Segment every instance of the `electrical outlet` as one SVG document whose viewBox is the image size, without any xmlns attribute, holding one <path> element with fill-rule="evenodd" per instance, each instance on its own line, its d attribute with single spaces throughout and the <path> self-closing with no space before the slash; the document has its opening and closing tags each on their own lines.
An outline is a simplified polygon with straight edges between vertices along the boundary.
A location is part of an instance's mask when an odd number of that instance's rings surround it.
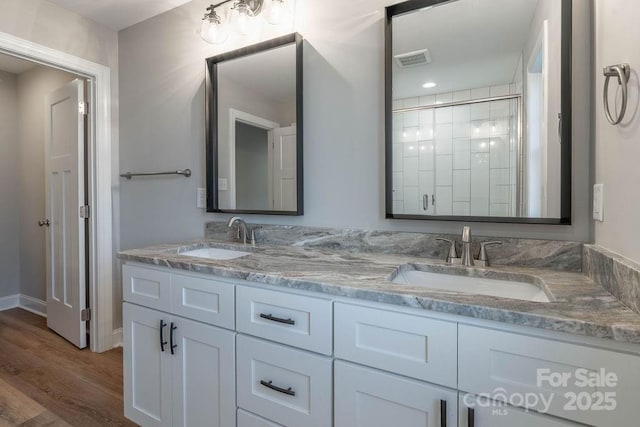
<svg viewBox="0 0 640 427">
<path fill-rule="evenodd" d="M 593 219 L 597 221 L 603 222 L 604 214 L 603 210 L 604 208 L 604 184 L 595 184 L 593 190 Z"/>
<path fill-rule="evenodd" d="M 218 181 L 218 190 L 223 191 L 224 191 L 228 190 L 228 186 L 227 179 L 225 178 L 219 178 Z"/>
<path fill-rule="evenodd" d="M 206 189 L 204 188 L 197 188 L 196 207 L 199 208 L 205 208 L 206 202 Z"/>
</svg>

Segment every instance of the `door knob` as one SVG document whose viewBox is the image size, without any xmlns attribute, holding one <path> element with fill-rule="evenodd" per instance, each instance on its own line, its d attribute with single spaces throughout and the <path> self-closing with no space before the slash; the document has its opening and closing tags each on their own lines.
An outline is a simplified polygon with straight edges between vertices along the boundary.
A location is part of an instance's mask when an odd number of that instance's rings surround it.
<svg viewBox="0 0 640 427">
<path fill-rule="evenodd" d="M 50 226 L 50 220 L 48 219 L 44 219 L 46 220 L 42 220 L 38 221 L 38 225 L 41 227 L 45 226 L 48 227 Z"/>
</svg>

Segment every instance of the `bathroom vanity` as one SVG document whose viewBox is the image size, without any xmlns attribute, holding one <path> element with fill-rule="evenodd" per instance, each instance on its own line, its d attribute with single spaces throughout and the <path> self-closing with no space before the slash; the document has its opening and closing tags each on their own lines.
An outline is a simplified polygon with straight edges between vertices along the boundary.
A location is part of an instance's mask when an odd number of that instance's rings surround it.
<svg viewBox="0 0 640 427">
<path fill-rule="evenodd" d="M 417 257 L 338 251 L 330 249 L 263 245 L 256 248 L 219 241 L 204 241 L 123 252 L 125 392 L 125 416 L 144 426 L 389 426 L 396 426 L 531 427 L 588 425 L 599 426 L 635 426 L 636 403 L 640 394 L 640 317 L 582 273 L 515 267 L 466 268 Z M 542 290 L 550 302 L 529 301 L 432 288 L 393 280 L 409 270 L 451 277 L 527 281 Z"/>
</svg>

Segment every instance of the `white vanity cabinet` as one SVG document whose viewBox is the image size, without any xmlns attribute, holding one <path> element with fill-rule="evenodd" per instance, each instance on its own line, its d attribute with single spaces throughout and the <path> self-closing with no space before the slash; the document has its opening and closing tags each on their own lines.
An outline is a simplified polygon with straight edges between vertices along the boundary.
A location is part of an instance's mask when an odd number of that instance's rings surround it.
<svg viewBox="0 0 640 427">
<path fill-rule="evenodd" d="M 125 416 L 143 426 L 236 426 L 235 388 L 235 332 L 218 327 L 234 328 L 234 285 L 201 275 L 184 273 L 167 269 L 137 265 L 124 265 L 123 270 L 124 298 L 123 313 L 124 381 L 124 396 Z"/>
</svg>

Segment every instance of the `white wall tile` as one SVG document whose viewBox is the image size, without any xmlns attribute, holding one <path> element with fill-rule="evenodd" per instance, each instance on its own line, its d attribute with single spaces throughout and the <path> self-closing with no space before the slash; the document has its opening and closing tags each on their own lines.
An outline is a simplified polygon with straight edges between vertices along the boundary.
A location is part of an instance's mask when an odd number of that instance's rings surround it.
<svg viewBox="0 0 640 427">
<path fill-rule="evenodd" d="M 490 96 L 492 97 L 501 96 L 505 96 L 510 94 L 510 85 L 508 84 L 504 84 L 506 85 L 492 86 L 490 88 Z"/>
<path fill-rule="evenodd" d="M 507 204 L 491 204 L 490 215 L 491 216 L 505 217 L 509 216 L 509 208 Z"/>
<path fill-rule="evenodd" d="M 490 172 L 491 186 L 502 185 L 509 185 L 509 169 L 491 169 Z"/>
<path fill-rule="evenodd" d="M 434 104 L 435 104 L 435 95 L 430 95 L 428 96 L 421 96 L 419 99 L 419 105 L 422 106 L 430 106 Z"/>
<path fill-rule="evenodd" d="M 403 100 L 403 108 L 411 108 L 418 107 L 419 105 L 419 98 L 417 97 L 413 97 L 415 98 L 407 98 Z"/>
<path fill-rule="evenodd" d="M 449 122 L 450 123 L 442 124 L 436 124 L 435 129 L 435 139 L 438 140 L 442 139 L 447 140 L 451 140 L 453 136 L 453 125 Z"/>
<path fill-rule="evenodd" d="M 469 216 L 470 214 L 470 203 L 468 202 L 453 202 L 453 204 L 452 215 L 461 216 Z"/>
<path fill-rule="evenodd" d="M 471 215 L 480 216 L 489 216 L 489 183 L 490 179 L 489 174 L 489 153 L 473 153 L 471 156 L 471 174 L 470 209 Z"/>
<path fill-rule="evenodd" d="M 453 170 L 453 201 L 463 201 L 468 202 L 470 199 L 470 170 Z"/>
<path fill-rule="evenodd" d="M 453 108 L 451 107 L 446 107 L 442 108 L 437 108 L 435 112 L 435 123 L 437 124 L 441 124 L 452 123 L 453 119 Z"/>
<path fill-rule="evenodd" d="M 469 123 L 470 119 L 470 111 L 471 105 L 461 105 L 452 107 L 453 111 L 453 122 L 455 123 L 462 122 Z"/>
<path fill-rule="evenodd" d="M 511 102 L 508 100 L 503 100 L 499 101 L 493 101 L 486 104 L 490 104 L 491 119 L 502 118 L 506 118 L 512 116 L 511 106 Z"/>
<path fill-rule="evenodd" d="M 394 132 L 396 130 L 402 130 L 403 126 L 403 113 L 393 113 L 392 116 L 393 128 Z"/>
<path fill-rule="evenodd" d="M 403 214 L 404 212 L 404 205 L 403 201 L 393 201 L 392 213 L 397 214 Z"/>
<path fill-rule="evenodd" d="M 453 92 L 452 97 L 453 102 L 456 102 L 467 101 L 471 99 L 471 95 L 470 90 L 463 90 L 459 91 Z"/>
<path fill-rule="evenodd" d="M 436 104 L 450 103 L 453 100 L 452 93 L 442 93 L 436 95 Z"/>
<path fill-rule="evenodd" d="M 435 167 L 435 149 L 433 141 L 422 141 L 419 145 L 419 170 L 426 171 L 433 171 Z"/>
<path fill-rule="evenodd" d="M 429 109 L 427 110 L 420 110 L 419 113 L 419 122 L 420 126 L 433 126 L 434 122 L 434 111 L 433 109 Z"/>
<path fill-rule="evenodd" d="M 404 196 L 403 172 L 394 172 L 392 181 L 393 201 L 402 201 Z"/>
<path fill-rule="evenodd" d="M 420 214 L 421 209 L 421 205 L 419 195 L 419 190 L 418 186 L 404 186 L 404 214 Z"/>
<path fill-rule="evenodd" d="M 481 88 L 471 89 L 471 99 L 477 99 L 486 98 L 490 97 L 490 89 L 487 87 L 483 88 Z"/>
<path fill-rule="evenodd" d="M 453 169 L 470 169 L 470 160 L 471 156 L 470 149 L 470 141 L 467 139 L 453 139 Z"/>
<path fill-rule="evenodd" d="M 452 186 L 452 155 L 436 155 L 436 185 L 441 186 Z"/>
<path fill-rule="evenodd" d="M 436 215 L 452 215 L 452 186 L 436 186 Z"/>
<path fill-rule="evenodd" d="M 474 104 L 470 104 L 470 118 L 472 121 L 477 120 L 486 120 L 491 119 L 491 114 L 490 103 L 486 102 Z"/>
<path fill-rule="evenodd" d="M 403 142 L 415 142 L 418 140 L 419 128 L 419 127 L 415 126 L 417 127 L 408 127 L 403 129 L 402 138 Z"/>
<path fill-rule="evenodd" d="M 419 186 L 418 161 L 418 157 L 404 157 L 404 172 L 403 170 L 404 177 L 404 186 Z"/>
<path fill-rule="evenodd" d="M 510 158 L 509 143 L 507 138 L 499 137 L 495 137 L 490 139 L 490 168 L 509 168 L 510 164 Z"/>
<path fill-rule="evenodd" d="M 399 100 L 393 100 L 392 103 L 392 108 L 393 110 L 402 109 L 403 107 L 403 100 L 401 99 L 397 99 Z"/>
<path fill-rule="evenodd" d="M 429 141 L 434 139 L 434 130 L 433 126 L 421 126 L 419 129 L 419 140 L 424 141 Z"/>
<path fill-rule="evenodd" d="M 409 111 L 402 113 L 403 117 L 403 126 L 404 128 L 413 127 L 418 127 L 419 125 L 419 115 L 418 111 Z"/>
<path fill-rule="evenodd" d="M 510 200 L 510 193 L 511 185 L 497 185 L 491 187 L 490 198 L 490 203 L 495 204 L 508 204 Z"/>
<path fill-rule="evenodd" d="M 393 172 L 401 172 L 403 169 L 403 144 L 398 144 L 394 143 L 392 146 L 392 168 Z"/>
<path fill-rule="evenodd" d="M 453 138 L 470 138 L 471 132 L 471 125 L 468 121 L 466 122 L 455 122 L 453 125 Z"/>
<path fill-rule="evenodd" d="M 470 147 L 471 153 L 479 153 L 481 152 L 488 153 L 490 149 L 490 139 L 486 138 L 487 139 L 471 139 L 470 142 Z"/>
</svg>

